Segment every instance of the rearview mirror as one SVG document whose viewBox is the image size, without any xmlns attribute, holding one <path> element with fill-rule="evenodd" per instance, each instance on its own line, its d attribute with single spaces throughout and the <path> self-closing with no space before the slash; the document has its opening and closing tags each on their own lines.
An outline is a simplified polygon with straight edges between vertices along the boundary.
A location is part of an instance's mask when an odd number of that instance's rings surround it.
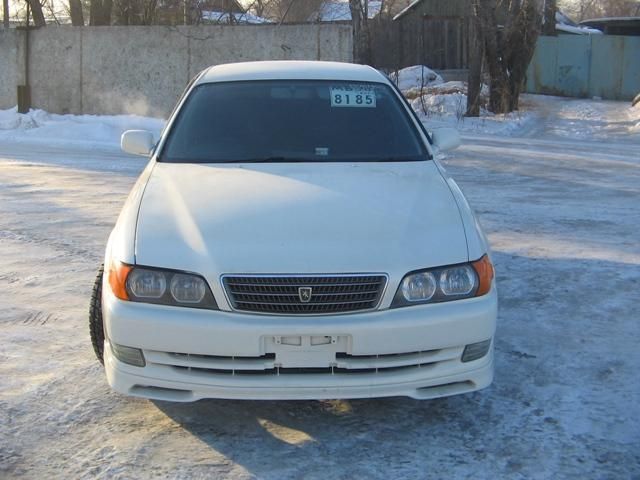
<svg viewBox="0 0 640 480">
<path fill-rule="evenodd" d="M 121 137 L 121 147 L 124 152 L 132 154 L 148 156 L 153 148 L 154 142 L 153 134 L 151 132 L 143 130 L 128 130 L 123 133 Z"/>
<path fill-rule="evenodd" d="M 435 129 L 432 133 L 432 141 L 434 146 L 441 152 L 455 149 L 456 148 L 461 145 L 461 139 L 459 134 L 457 130 L 453 128 L 441 128 Z"/>
</svg>

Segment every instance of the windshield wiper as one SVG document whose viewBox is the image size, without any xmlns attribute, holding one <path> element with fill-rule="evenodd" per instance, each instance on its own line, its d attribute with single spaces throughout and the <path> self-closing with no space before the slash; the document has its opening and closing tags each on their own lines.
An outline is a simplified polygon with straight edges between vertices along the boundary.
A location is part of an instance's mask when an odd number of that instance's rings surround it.
<svg viewBox="0 0 640 480">
<path fill-rule="evenodd" d="M 274 156 L 269 156 L 265 157 L 259 157 L 246 159 L 234 160 L 228 163 L 297 163 L 312 162 L 316 162 L 317 160 L 306 158 L 296 157 Z"/>
<path fill-rule="evenodd" d="M 228 163 L 303 163 L 307 162 L 320 163 L 365 163 L 388 162 L 413 162 L 427 160 L 423 157 L 389 157 L 369 158 L 365 157 L 361 158 L 352 158 L 330 159 L 321 157 L 317 158 L 292 157 L 276 156 L 271 156 L 269 157 L 255 158 L 240 160 L 234 160 Z"/>
<path fill-rule="evenodd" d="M 195 158 L 191 159 L 187 158 L 172 158 L 168 159 L 164 157 L 159 158 L 159 162 L 178 163 L 211 164 L 261 163 L 356 163 L 411 162 L 429 160 L 429 157 L 384 157 L 374 158 L 368 157 L 346 158 L 334 158 L 318 157 L 314 158 L 308 157 L 295 157 L 275 156 L 258 157 L 241 159 L 225 160 L 200 159 Z"/>
<path fill-rule="evenodd" d="M 381 158 L 376 158 L 364 160 L 358 160 L 364 163 L 368 162 L 377 163 L 382 163 L 403 162 L 413 162 L 422 161 L 426 158 L 414 157 L 405 158 L 399 157 L 383 157 Z"/>
</svg>

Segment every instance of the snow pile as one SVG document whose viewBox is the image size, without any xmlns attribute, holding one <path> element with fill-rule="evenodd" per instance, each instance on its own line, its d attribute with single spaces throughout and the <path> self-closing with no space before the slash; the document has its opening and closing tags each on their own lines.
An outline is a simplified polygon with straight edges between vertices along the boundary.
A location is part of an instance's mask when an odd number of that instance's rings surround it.
<svg viewBox="0 0 640 480">
<path fill-rule="evenodd" d="M 454 117 L 458 118 L 464 116 L 466 111 L 467 95 L 462 92 L 444 94 L 424 94 L 409 101 L 413 109 L 424 118 L 441 117 Z"/>
<path fill-rule="evenodd" d="M 390 79 L 395 83 L 402 92 L 406 95 L 411 91 L 427 87 L 430 87 L 444 83 L 442 77 L 434 71 L 428 67 L 423 65 L 414 65 L 389 74 Z"/>
<path fill-rule="evenodd" d="M 640 133 L 640 101 L 633 106 L 629 110 L 629 114 L 631 121 L 636 123 L 631 127 L 631 131 L 635 133 Z"/>
<path fill-rule="evenodd" d="M 530 113 L 516 112 L 505 115 L 496 115 L 482 108 L 480 118 L 471 118 L 465 117 L 467 102 L 467 83 L 462 81 L 454 81 L 444 82 L 441 76 L 426 66 L 417 65 L 403 69 L 396 74 L 391 74 L 390 79 L 394 81 L 428 128 L 435 128 L 445 126 L 453 126 L 466 133 L 484 133 L 508 135 L 513 135 L 521 131 L 528 123 L 532 116 Z M 485 106 L 489 93 L 488 86 L 482 85 L 480 104 Z"/>
<path fill-rule="evenodd" d="M 521 111 L 498 115 L 481 108 L 480 117 L 465 117 L 467 103 L 466 86 L 464 92 L 441 94 L 426 94 L 410 100 L 411 105 L 428 129 L 443 127 L 454 127 L 463 133 L 495 134 L 504 135 L 517 135 L 527 128 L 534 118 L 533 112 Z"/>
<path fill-rule="evenodd" d="M 42 110 L 31 110 L 25 114 L 18 113 L 16 107 L 6 110 L 0 110 L 0 140 L 5 140 L 36 142 L 46 143 L 52 145 L 91 145 L 118 148 L 121 134 L 126 130 L 133 129 L 150 130 L 157 139 L 166 121 L 161 119 L 130 115 L 65 115 L 51 114 Z"/>
<path fill-rule="evenodd" d="M 468 87 L 467 82 L 461 81 L 450 81 L 429 86 L 416 93 L 421 94 L 435 94 L 439 95 L 456 94 L 462 94 L 466 96 Z M 481 97 L 488 97 L 489 93 L 489 89 L 487 85 L 483 84 L 481 88 Z M 417 89 L 412 89 L 407 92 L 413 92 Z"/>
<path fill-rule="evenodd" d="M 466 94 L 467 88 L 466 82 L 460 81 L 449 81 L 427 87 L 428 93 L 447 94 L 458 93 L 462 93 Z"/>
<path fill-rule="evenodd" d="M 556 31 L 572 34 L 583 35 L 589 35 L 593 34 L 597 35 L 601 35 L 603 32 L 597 29 L 582 25 L 578 25 L 565 14 L 558 10 L 555 15 L 556 23 Z M 544 17 L 543 22 L 544 24 Z"/>
<path fill-rule="evenodd" d="M 566 33 L 570 34 L 583 35 L 602 35 L 601 31 L 590 27 L 584 26 L 578 26 L 574 27 L 574 26 L 557 23 L 556 28 L 557 31 Z"/>
</svg>

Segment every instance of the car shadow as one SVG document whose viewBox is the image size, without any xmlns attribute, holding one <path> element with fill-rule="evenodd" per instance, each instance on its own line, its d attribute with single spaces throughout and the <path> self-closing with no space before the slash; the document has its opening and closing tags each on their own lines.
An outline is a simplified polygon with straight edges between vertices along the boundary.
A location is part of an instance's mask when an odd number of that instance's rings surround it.
<svg viewBox="0 0 640 480">
<path fill-rule="evenodd" d="M 419 401 L 401 397 L 377 399 L 308 401 L 262 401 L 206 400 L 185 404 L 153 401 L 158 410 L 207 447 L 213 458 L 221 456 L 257 478 L 423 478 L 427 476 L 474 476 L 477 470 L 482 478 L 528 477 L 551 455 L 579 468 L 604 468 L 594 458 L 604 458 L 608 468 L 616 468 L 611 445 L 605 440 L 612 433 L 601 413 L 603 407 L 621 413 L 633 387 L 619 372 L 632 368 L 633 359 L 624 353 L 633 346 L 634 327 L 626 321 L 636 302 L 632 294 L 640 279 L 640 271 L 635 264 L 580 258 L 538 258 L 495 252 L 495 259 L 500 299 L 500 309 L 495 347 L 496 376 L 493 385 L 479 392 L 433 400 Z M 592 440 L 586 444 L 575 437 L 581 425 L 588 425 Z M 598 284 L 598 296 L 594 298 L 592 286 Z"/>
<path fill-rule="evenodd" d="M 403 461 L 415 465 L 415 461 L 402 453 L 405 449 L 413 458 L 418 450 L 427 452 L 429 444 L 436 446 L 438 431 L 457 430 L 460 435 L 467 429 L 472 429 L 472 416 L 458 415 L 460 411 L 473 409 L 482 397 L 475 393 L 466 396 L 423 401 L 397 397 L 381 399 L 306 401 L 263 401 L 203 400 L 188 404 L 152 401 L 158 409 L 209 447 L 258 478 L 326 478 L 329 471 L 331 478 L 389 478 L 389 470 L 370 469 L 373 465 L 382 463 L 394 469 L 402 467 Z M 375 456 L 375 463 L 371 463 L 370 456 Z"/>
</svg>

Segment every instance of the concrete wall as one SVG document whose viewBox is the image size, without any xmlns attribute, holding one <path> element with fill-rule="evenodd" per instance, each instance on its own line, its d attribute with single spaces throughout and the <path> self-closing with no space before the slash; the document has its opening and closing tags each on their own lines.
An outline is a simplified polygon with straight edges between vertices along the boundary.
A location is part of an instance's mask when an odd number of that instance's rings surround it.
<svg viewBox="0 0 640 480">
<path fill-rule="evenodd" d="M 232 62 L 274 59 L 352 61 L 352 40 L 351 27 L 347 25 L 259 25 L 252 26 L 108 27 L 48 27 L 30 32 L 29 74 L 33 107 L 56 113 L 74 113 L 107 114 L 130 113 L 165 117 L 190 79 L 201 70 L 211 65 Z M 25 31 L 0 29 L 0 108 L 9 108 L 17 104 L 16 86 L 24 82 L 24 57 Z"/>
<path fill-rule="evenodd" d="M 640 37 L 603 35 L 560 35 L 556 37 L 540 36 L 527 76 L 527 92 L 577 97 L 590 97 L 597 96 L 605 99 L 620 100 L 630 100 L 640 92 Z"/>
<path fill-rule="evenodd" d="M 18 77 L 18 37 L 15 30 L 0 28 L 0 108 L 6 108 L 17 104 L 17 98 L 16 86 L 20 80 Z"/>
</svg>

